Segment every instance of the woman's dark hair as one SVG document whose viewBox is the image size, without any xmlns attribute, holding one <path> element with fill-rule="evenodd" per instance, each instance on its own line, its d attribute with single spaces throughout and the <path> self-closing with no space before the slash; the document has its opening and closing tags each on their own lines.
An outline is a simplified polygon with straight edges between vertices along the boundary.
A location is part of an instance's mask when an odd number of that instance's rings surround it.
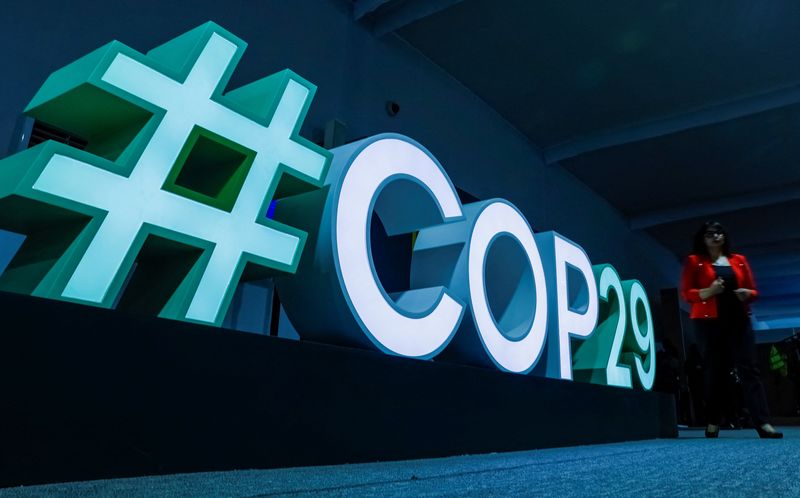
<svg viewBox="0 0 800 498">
<path fill-rule="evenodd" d="M 708 250 L 705 241 L 705 234 L 709 231 L 714 231 L 721 232 L 725 238 L 721 249 L 723 254 L 728 257 L 731 255 L 730 244 L 730 238 L 727 232 L 719 222 L 715 221 L 707 221 L 695 233 L 693 241 L 692 254 L 704 256 L 709 256 Z"/>
</svg>

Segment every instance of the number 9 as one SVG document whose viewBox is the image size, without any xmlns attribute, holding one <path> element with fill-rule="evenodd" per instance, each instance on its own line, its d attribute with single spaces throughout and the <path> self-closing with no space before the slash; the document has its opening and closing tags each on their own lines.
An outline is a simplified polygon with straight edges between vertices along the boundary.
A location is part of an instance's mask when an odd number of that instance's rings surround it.
<svg viewBox="0 0 800 498">
<path fill-rule="evenodd" d="M 622 356 L 623 361 L 636 369 L 639 382 L 643 389 L 651 390 L 654 383 L 656 370 L 654 330 L 651 310 L 645 290 L 641 283 L 637 280 L 623 281 L 623 290 L 628 306 L 630 318 L 625 336 L 623 348 L 625 352 Z"/>
</svg>

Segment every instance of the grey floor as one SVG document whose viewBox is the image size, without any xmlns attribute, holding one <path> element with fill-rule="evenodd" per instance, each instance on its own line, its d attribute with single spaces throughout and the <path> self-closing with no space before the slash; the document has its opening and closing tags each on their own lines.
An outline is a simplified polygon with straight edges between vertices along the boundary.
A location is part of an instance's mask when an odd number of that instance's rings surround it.
<svg viewBox="0 0 800 498">
<path fill-rule="evenodd" d="M 704 440 L 702 431 L 682 431 L 680 439 L 647 441 L 410 461 L 269 470 L 253 470 L 108 480 L 0 489 L 0 497 L 58 496 L 135 497 L 142 496 L 193 497 L 344 496 L 648 496 L 800 496 L 800 428 L 782 428 L 786 436 L 784 440 L 759 440 L 753 430 L 723 431 L 717 440 Z"/>
</svg>

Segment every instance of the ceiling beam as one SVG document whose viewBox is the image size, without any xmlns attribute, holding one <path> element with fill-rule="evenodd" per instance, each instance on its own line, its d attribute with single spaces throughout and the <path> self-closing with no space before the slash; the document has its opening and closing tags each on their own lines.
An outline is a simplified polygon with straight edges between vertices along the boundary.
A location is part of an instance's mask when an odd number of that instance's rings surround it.
<svg viewBox="0 0 800 498">
<path fill-rule="evenodd" d="M 663 209 L 647 212 L 629 218 L 629 225 L 632 229 L 641 230 L 670 223 L 745 209 L 757 208 L 791 201 L 800 199 L 800 186 L 782 188 L 761 192 L 728 197 L 707 201 L 685 204 L 679 207 Z"/>
<path fill-rule="evenodd" d="M 783 251 L 779 250 L 774 250 L 768 253 L 754 253 L 746 252 L 751 265 L 754 269 L 767 268 L 772 268 L 778 266 L 782 267 L 800 265 L 800 252 L 793 248 L 790 250 Z M 791 241 L 787 243 L 792 243 L 795 241 Z"/>
<path fill-rule="evenodd" d="M 364 17 L 376 11 L 381 7 L 396 0 L 355 0 L 353 7 L 353 16 L 354 20 L 360 20 Z"/>
<path fill-rule="evenodd" d="M 760 291 L 759 296 L 759 300 L 769 300 L 775 298 L 782 299 L 791 297 L 800 303 L 800 275 L 795 274 L 785 278 L 776 277 L 772 278 L 760 278 L 758 274 L 755 275 L 756 283 Z M 800 307 L 797 311 L 800 312 Z"/>
<path fill-rule="evenodd" d="M 580 155 L 611 147 L 650 139 L 699 127 L 711 125 L 794 104 L 800 103 L 800 84 L 780 89 L 708 106 L 689 112 L 663 118 L 635 124 L 616 129 L 594 133 L 560 144 L 545 149 L 543 154 L 547 165 Z"/>
<path fill-rule="evenodd" d="M 793 330 L 800 332 L 800 318 L 788 316 L 789 317 L 776 317 L 763 320 L 756 318 L 752 323 L 752 329 L 756 332 L 755 337 L 757 343 L 764 341 L 759 341 L 759 334 L 768 331 L 786 330 L 788 332 L 782 337 L 773 338 L 773 341 L 781 340 L 792 335 L 793 335 Z"/>
<path fill-rule="evenodd" d="M 757 319 L 762 321 L 776 318 L 793 317 L 800 319 L 800 300 L 792 300 L 788 298 L 784 300 L 775 300 L 776 302 L 766 304 L 759 307 L 755 304 L 753 306 L 753 313 L 757 318 Z"/>
<path fill-rule="evenodd" d="M 759 315 L 765 314 L 761 311 L 772 310 L 782 307 L 792 307 L 792 311 L 800 317 L 800 293 L 788 289 L 785 294 L 780 294 L 774 293 L 762 298 L 761 294 L 759 295 L 759 299 L 753 303 L 753 307 L 758 310 Z"/>
<path fill-rule="evenodd" d="M 755 323 L 753 327 L 756 331 L 755 338 L 755 342 L 759 344 L 780 342 L 794 335 L 795 329 L 800 323 L 798 320 L 791 320 L 787 321 L 762 323 Z"/>
<path fill-rule="evenodd" d="M 793 285 L 797 285 L 800 289 L 800 275 L 796 274 L 800 271 L 800 255 L 792 258 L 779 254 L 774 255 L 776 259 L 773 263 L 766 259 L 755 261 L 749 257 L 750 252 L 742 251 L 750 260 L 751 266 L 756 279 L 757 284 L 770 286 L 775 285 L 781 285 L 787 275 L 791 275 L 791 278 L 798 283 Z"/>
<path fill-rule="evenodd" d="M 769 316 L 756 316 L 754 322 L 763 324 L 762 328 L 784 328 L 789 327 L 800 328 L 800 316 L 796 313 L 781 314 L 776 313 Z"/>
<path fill-rule="evenodd" d="M 353 6 L 353 19 L 361 20 L 368 16 L 372 24 L 372 31 L 374 35 L 380 37 L 395 31 L 459 3 L 464 0 L 356 0 Z M 391 4 L 393 8 L 387 9 L 381 8 Z"/>
<path fill-rule="evenodd" d="M 789 274 L 794 274 L 795 279 L 800 279 L 800 275 L 797 275 L 800 265 L 794 264 L 795 265 L 763 267 L 751 266 L 756 282 L 759 287 L 779 287 L 782 285 L 781 280 L 784 275 Z"/>
</svg>

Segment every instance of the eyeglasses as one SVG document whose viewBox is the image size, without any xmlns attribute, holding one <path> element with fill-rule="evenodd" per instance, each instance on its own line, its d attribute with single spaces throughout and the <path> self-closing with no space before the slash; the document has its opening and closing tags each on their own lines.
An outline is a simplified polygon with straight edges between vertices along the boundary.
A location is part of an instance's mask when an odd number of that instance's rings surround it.
<svg viewBox="0 0 800 498">
<path fill-rule="evenodd" d="M 706 239 L 707 238 L 714 238 L 718 236 L 723 237 L 724 237 L 724 233 L 720 231 L 706 231 L 704 235 Z"/>
</svg>

